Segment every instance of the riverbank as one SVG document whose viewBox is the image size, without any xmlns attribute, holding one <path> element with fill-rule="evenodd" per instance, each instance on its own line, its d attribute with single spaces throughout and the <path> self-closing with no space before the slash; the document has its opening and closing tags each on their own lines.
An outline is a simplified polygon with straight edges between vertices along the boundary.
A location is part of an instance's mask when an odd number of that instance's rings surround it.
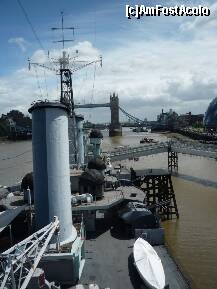
<svg viewBox="0 0 217 289">
<path fill-rule="evenodd" d="M 168 137 L 170 139 L 174 139 L 180 141 L 184 141 L 195 142 L 195 140 L 194 140 L 189 137 L 178 133 L 166 131 L 167 132 L 161 132 L 158 134 Z"/>
<path fill-rule="evenodd" d="M 183 129 L 175 129 L 174 132 L 178 133 L 184 136 L 190 137 L 191 139 L 203 141 L 217 141 L 217 134 L 215 133 L 205 132 L 201 131 L 203 132 L 190 128 L 185 128 Z"/>
</svg>

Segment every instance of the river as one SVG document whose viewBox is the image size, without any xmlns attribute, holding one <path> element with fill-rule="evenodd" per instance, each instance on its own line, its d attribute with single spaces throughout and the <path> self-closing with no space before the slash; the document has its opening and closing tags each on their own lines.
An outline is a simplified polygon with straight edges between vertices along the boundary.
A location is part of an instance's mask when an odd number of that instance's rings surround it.
<svg viewBox="0 0 217 289">
<path fill-rule="evenodd" d="M 192 288 L 205 289 L 217 289 L 217 161 L 214 159 L 179 154 L 179 177 L 173 177 L 173 184 L 180 215 L 179 220 L 167 221 L 163 223 L 165 229 L 166 239 L 172 254 L 181 266 L 184 272 L 192 284 Z M 161 141 L 167 140 L 166 135 L 142 133 L 134 133 L 128 129 L 123 132 L 123 137 L 107 138 L 107 131 L 105 134 L 103 149 L 105 150 L 124 145 L 139 145 L 139 140 L 146 135 L 151 138 Z M 128 167 L 133 166 L 137 168 L 163 168 L 167 169 L 167 153 L 151 156 L 141 157 L 138 163 L 130 160 L 120 162 Z"/>
<path fill-rule="evenodd" d="M 166 240 L 174 256 L 180 264 L 183 270 L 192 282 L 193 288 L 204 289 L 217 289 L 217 161 L 213 159 L 179 154 L 179 175 L 173 178 L 173 184 L 179 210 L 180 216 L 179 220 L 173 220 L 164 222 L 164 226 L 166 233 Z M 9 185 L 15 183 L 21 179 L 24 174 L 32 170 L 32 162 L 31 141 L 23 141 L 25 142 L 7 143 L 0 143 L 0 185 Z M 108 138 L 108 131 L 104 131 L 103 150 L 109 150 L 122 145 L 139 145 L 139 141 L 144 135 L 162 141 L 168 140 L 166 135 L 143 133 L 134 133 L 129 129 L 124 129 L 122 137 L 118 137 Z M 167 154 L 164 153 L 153 156 L 143 157 L 137 162 L 127 160 L 120 163 L 129 167 L 132 166 L 139 168 L 167 168 Z"/>
</svg>

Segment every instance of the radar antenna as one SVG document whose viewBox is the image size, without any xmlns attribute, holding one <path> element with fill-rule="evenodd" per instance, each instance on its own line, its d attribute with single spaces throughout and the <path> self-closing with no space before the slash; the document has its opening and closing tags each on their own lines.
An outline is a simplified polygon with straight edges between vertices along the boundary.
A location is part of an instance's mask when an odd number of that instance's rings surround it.
<svg viewBox="0 0 217 289">
<path fill-rule="evenodd" d="M 75 40 L 73 39 L 65 39 L 64 30 L 72 30 L 73 32 L 73 38 L 74 36 L 75 27 L 64 27 L 64 16 L 62 11 L 61 13 L 61 27 L 53 27 L 50 29 L 54 31 L 57 30 L 61 30 L 62 32 L 62 39 L 60 40 L 52 41 L 55 43 L 62 43 L 63 49 L 64 51 L 65 46 L 65 42 L 71 42 Z"/>
</svg>

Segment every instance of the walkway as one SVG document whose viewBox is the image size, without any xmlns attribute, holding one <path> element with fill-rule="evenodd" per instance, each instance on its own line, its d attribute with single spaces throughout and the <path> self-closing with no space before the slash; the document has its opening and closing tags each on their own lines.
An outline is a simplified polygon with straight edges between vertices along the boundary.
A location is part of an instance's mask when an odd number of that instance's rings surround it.
<svg viewBox="0 0 217 289">
<path fill-rule="evenodd" d="M 152 144 L 133 147 L 129 147 L 110 152 L 109 156 L 110 154 L 111 161 L 119 161 L 124 160 L 130 158 L 134 158 L 138 157 L 152 155 L 167 152 L 168 150 L 168 144 L 166 143 L 159 143 L 157 144 Z M 192 155 L 208 157 L 217 159 L 217 146 L 215 145 L 208 145 L 196 143 L 174 142 L 171 147 L 173 151 L 180 153 Z"/>
</svg>

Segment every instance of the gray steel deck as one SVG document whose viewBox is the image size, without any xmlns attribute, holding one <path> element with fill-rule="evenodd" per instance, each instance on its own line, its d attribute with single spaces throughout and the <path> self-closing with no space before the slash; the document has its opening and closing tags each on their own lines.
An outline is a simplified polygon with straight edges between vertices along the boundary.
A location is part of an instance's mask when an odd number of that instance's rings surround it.
<svg viewBox="0 0 217 289">
<path fill-rule="evenodd" d="M 125 187 L 120 187 L 115 190 L 105 191 L 104 194 L 104 198 L 102 199 L 97 200 L 92 203 L 87 203 L 72 207 L 72 211 L 76 211 L 95 210 L 106 210 L 116 206 L 125 200 L 136 200 L 143 201 L 145 197 L 145 195 L 143 191 L 133 186 L 127 186 Z M 132 195 L 133 193 L 137 195 Z"/>
<path fill-rule="evenodd" d="M 169 288 L 172 289 L 181 288 L 179 289 L 185 288 L 189 288 L 186 281 L 183 277 L 181 273 L 177 267 L 175 263 L 169 254 L 165 246 L 156 246 L 154 247 L 160 258 L 161 258 L 165 273 L 166 279 L 166 284 L 169 284 Z"/>
<path fill-rule="evenodd" d="M 124 234 L 120 232 L 117 228 L 105 224 L 100 226 L 95 234 L 89 237 L 86 241 L 86 263 L 79 284 L 83 285 L 85 289 L 92 283 L 96 283 L 100 288 L 121 289 L 146 289 L 146 288 L 138 274 L 133 262 L 132 250 L 133 250 L 134 239 L 127 239 Z M 176 264 L 172 260 L 164 246 L 155 247 L 162 260 L 165 271 L 167 284 L 170 284 L 169 289 L 184 289 L 189 288 L 186 282 L 177 268 Z"/>
</svg>

